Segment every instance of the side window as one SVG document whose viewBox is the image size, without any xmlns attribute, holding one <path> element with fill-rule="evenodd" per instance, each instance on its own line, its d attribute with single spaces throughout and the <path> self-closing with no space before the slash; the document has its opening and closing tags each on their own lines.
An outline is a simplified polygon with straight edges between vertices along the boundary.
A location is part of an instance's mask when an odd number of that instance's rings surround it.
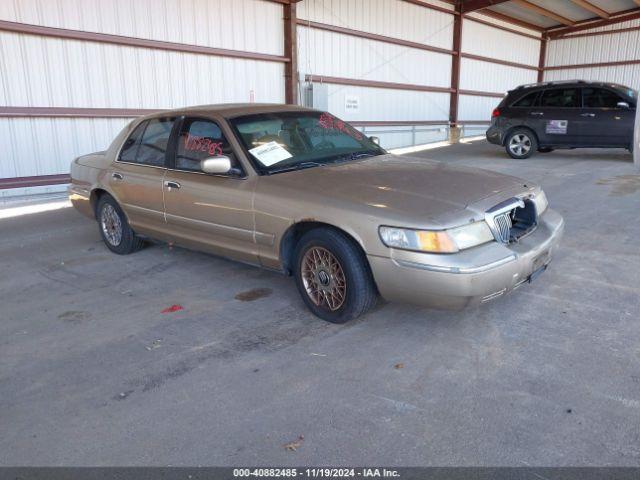
<svg viewBox="0 0 640 480">
<path fill-rule="evenodd" d="M 130 162 L 135 162 L 136 155 L 139 147 L 141 138 L 145 128 L 148 122 L 142 122 L 137 126 L 124 143 L 120 152 L 119 161 Z"/>
<path fill-rule="evenodd" d="M 579 90 L 575 88 L 559 88 L 547 90 L 542 94 L 540 107 L 576 108 L 580 106 L 580 99 Z"/>
<path fill-rule="evenodd" d="M 614 92 L 600 88 L 583 88 L 583 97 L 584 107 L 591 108 L 617 108 L 617 102 L 625 101 Z"/>
<path fill-rule="evenodd" d="M 512 106 L 515 107 L 533 107 L 536 102 L 539 92 L 534 92 L 525 96 L 519 100 L 515 102 Z"/>
<path fill-rule="evenodd" d="M 143 134 L 135 159 L 135 163 L 162 167 L 165 163 L 165 157 L 170 135 L 175 119 L 173 118 L 161 118 L 150 120 Z"/>
<path fill-rule="evenodd" d="M 235 163 L 231 148 L 218 125 L 214 122 L 206 119 L 190 118 L 186 118 L 183 123 L 179 133 L 175 165 L 175 169 L 194 171 L 200 171 L 200 161 L 207 158 L 219 155 L 225 155 L 230 157 L 233 165 Z"/>
</svg>

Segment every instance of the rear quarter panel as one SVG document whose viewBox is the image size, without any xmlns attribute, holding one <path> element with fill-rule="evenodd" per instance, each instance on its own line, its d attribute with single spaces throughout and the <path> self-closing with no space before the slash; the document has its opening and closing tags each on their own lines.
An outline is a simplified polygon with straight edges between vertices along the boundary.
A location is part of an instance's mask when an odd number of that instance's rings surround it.
<svg viewBox="0 0 640 480">
<path fill-rule="evenodd" d="M 113 195 L 108 186 L 108 184 L 105 180 L 109 168 L 122 143 L 131 130 L 138 122 L 134 121 L 125 126 L 109 146 L 108 150 L 89 154 L 78 157 L 71 162 L 70 172 L 71 182 L 68 191 L 70 200 L 73 206 L 81 213 L 90 218 L 95 218 L 94 203 L 97 190 L 105 190 Z"/>
</svg>

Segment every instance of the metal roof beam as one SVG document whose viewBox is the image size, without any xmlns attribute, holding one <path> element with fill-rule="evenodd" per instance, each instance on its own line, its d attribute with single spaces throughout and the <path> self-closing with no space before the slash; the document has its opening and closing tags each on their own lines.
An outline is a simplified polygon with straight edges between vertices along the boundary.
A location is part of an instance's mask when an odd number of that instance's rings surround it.
<svg viewBox="0 0 640 480">
<path fill-rule="evenodd" d="M 570 0 L 575 4 L 595 14 L 604 19 L 608 19 L 610 17 L 610 13 L 593 4 L 586 0 Z M 640 6 L 640 0 L 635 0 Z"/>
<path fill-rule="evenodd" d="M 534 12 L 557 21 L 565 25 L 569 26 L 573 26 L 575 22 L 562 16 L 528 1 L 529 0 L 512 0 L 514 4 L 515 4 Z"/>
<path fill-rule="evenodd" d="M 467 13 L 483 9 L 491 6 L 500 4 L 504 3 L 509 0 L 464 0 L 461 5 L 463 13 Z"/>
</svg>

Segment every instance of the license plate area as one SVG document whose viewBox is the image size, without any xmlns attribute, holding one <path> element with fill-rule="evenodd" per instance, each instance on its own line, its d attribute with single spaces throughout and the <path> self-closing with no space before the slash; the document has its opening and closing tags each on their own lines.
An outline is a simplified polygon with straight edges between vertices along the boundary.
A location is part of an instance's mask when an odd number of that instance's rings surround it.
<svg viewBox="0 0 640 480">
<path fill-rule="evenodd" d="M 527 279 L 529 283 L 531 283 L 541 275 L 547 269 L 547 265 L 543 265 L 543 266 L 535 270 L 534 271 Z"/>
<path fill-rule="evenodd" d="M 528 282 L 531 283 L 547 269 L 550 260 L 549 255 L 549 251 L 545 251 L 537 256 L 534 260 L 532 267 L 533 272 L 531 274 L 528 278 Z"/>
</svg>

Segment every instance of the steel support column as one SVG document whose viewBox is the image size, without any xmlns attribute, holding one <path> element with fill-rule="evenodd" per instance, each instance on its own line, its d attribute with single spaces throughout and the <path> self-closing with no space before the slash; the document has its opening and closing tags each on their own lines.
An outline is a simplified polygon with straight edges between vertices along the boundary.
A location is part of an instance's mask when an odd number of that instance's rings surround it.
<svg viewBox="0 0 640 480">
<path fill-rule="evenodd" d="M 298 96 L 297 92 L 298 88 L 297 36 L 297 24 L 296 3 L 293 2 L 283 5 L 284 17 L 284 54 L 289 60 L 285 65 L 285 102 L 288 104 L 298 104 Z"/>
</svg>

